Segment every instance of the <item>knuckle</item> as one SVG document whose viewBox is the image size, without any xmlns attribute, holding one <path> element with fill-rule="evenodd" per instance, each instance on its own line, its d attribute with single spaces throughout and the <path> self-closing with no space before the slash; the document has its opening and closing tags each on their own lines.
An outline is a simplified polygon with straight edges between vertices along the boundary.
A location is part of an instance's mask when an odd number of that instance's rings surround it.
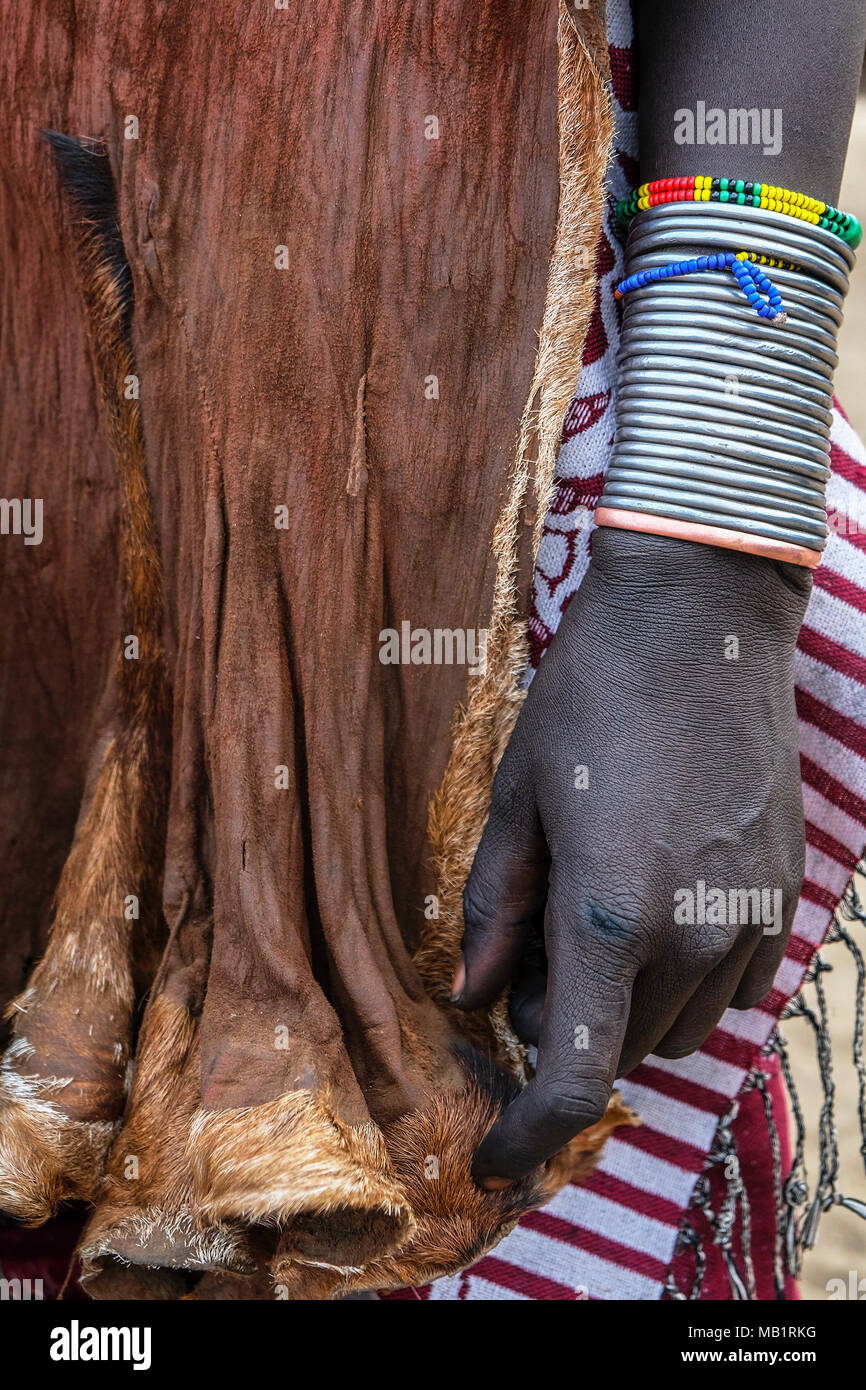
<svg viewBox="0 0 866 1390">
<path fill-rule="evenodd" d="M 463 915 L 466 938 L 470 947 L 498 940 L 504 940 L 520 930 L 532 919 L 521 894 L 510 890 L 500 879 L 472 877 L 463 890 Z"/>
<path fill-rule="evenodd" d="M 600 907 L 588 897 L 578 882 L 573 888 L 563 874 L 560 862 L 554 897 L 549 900 L 552 908 L 545 926 L 553 944 L 564 956 L 579 960 L 591 959 L 594 978 L 607 988 L 616 987 L 627 973 L 644 960 L 646 941 L 634 916 L 630 918 L 616 911 Z"/>
<path fill-rule="evenodd" d="M 738 988 L 731 1002 L 730 1007 L 738 1011 L 746 1011 L 759 1005 L 770 992 L 773 986 L 774 974 L 769 974 L 762 979 L 743 987 Z"/>
<path fill-rule="evenodd" d="M 786 914 L 792 911 L 800 895 L 805 873 L 805 838 L 801 826 L 796 836 L 789 835 L 775 845 L 772 853 L 768 857 L 768 866 L 765 877 L 781 889 L 783 903 Z"/>
<path fill-rule="evenodd" d="M 731 949 L 733 942 L 733 938 L 704 938 L 693 941 L 689 950 L 689 964 L 693 973 L 702 978 L 709 974 L 725 960 Z"/>
<path fill-rule="evenodd" d="M 462 898 L 464 924 L 468 931 L 482 934 L 491 929 L 493 924 L 493 916 L 489 904 L 495 895 L 482 890 L 480 874 L 476 874 L 474 870 L 464 888 Z"/>
<path fill-rule="evenodd" d="M 525 798 L 528 776 L 521 745 L 522 741 L 513 737 L 501 760 L 494 776 L 489 816 L 494 823 L 499 820 L 509 825 L 514 819 Z"/>
<path fill-rule="evenodd" d="M 543 997 L 520 995 L 511 997 L 508 1007 L 509 1016 L 512 1027 L 522 1042 L 537 1045 L 540 1033 L 540 1022 L 543 1003 Z"/>
<path fill-rule="evenodd" d="M 610 1088 L 603 1082 L 587 1082 L 566 1087 L 560 1086 L 551 1089 L 546 1098 L 547 1114 L 557 1129 L 573 1134 L 600 1121 L 606 1111 L 610 1095 Z"/>
<path fill-rule="evenodd" d="M 805 865 L 801 863 L 787 875 L 782 887 L 784 908 L 787 915 L 792 915 L 801 894 L 805 876 Z"/>
<path fill-rule="evenodd" d="M 679 1060 L 695 1053 L 700 1047 L 706 1035 L 702 1034 L 691 1038 L 684 1036 L 675 1036 L 662 1040 L 655 1049 L 655 1055 L 668 1060 Z"/>
</svg>

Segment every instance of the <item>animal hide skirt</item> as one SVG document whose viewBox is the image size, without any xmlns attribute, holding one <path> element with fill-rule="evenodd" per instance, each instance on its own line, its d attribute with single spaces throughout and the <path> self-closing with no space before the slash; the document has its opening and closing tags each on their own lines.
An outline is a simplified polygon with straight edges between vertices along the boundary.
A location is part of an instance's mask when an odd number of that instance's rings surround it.
<svg viewBox="0 0 866 1390">
<path fill-rule="evenodd" d="M 84 1287 L 96 1297 L 329 1297 L 351 1289 L 405 1287 L 466 1266 L 565 1182 L 588 1173 L 610 1129 L 635 1118 L 621 1102 L 544 1170 L 503 1193 L 482 1193 L 468 1175 L 472 1151 L 526 1071 L 503 1006 L 467 1019 L 447 1004 L 461 932 L 461 892 L 486 815 L 493 772 L 519 709 L 531 575 L 553 481 L 555 459 L 592 312 L 612 109 L 602 7 L 450 0 L 315 7 L 168 7 L 156 23 L 148 6 L 98 0 L 79 15 L 40 3 L 8 14 L 2 182 L 6 493 L 40 502 L 41 544 L 3 540 L 1 986 L 9 1031 L 0 1074 L 0 1208 L 24 1223 L 42 1223 L 68 1198 L 91 1205 L 81 1248 Z"/>
</svg>

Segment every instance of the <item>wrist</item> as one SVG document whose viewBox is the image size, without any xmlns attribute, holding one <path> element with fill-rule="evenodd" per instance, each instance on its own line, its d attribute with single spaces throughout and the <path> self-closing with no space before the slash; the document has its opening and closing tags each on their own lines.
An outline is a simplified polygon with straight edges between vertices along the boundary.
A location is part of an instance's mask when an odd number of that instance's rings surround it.
<svg viewBox="0 0 866 1390">
<path fill-rule="evenodd" d="M 687 541 L 601 527 L 593 531 L 589 578 L 608 609 L 630 617 L 631 623 L 644 623 L 667 642 L 689 639 L 706 624 L 729 624 L 733 632 L 744 629 L 761 644 L 794 648 L 811 590 L 811 571 L 803 567 Z"/>
</svg>

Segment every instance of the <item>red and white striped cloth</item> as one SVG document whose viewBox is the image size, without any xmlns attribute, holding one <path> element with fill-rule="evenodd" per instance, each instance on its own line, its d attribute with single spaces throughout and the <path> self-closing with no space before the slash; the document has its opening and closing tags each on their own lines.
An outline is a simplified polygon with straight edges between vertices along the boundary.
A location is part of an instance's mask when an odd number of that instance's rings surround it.
<svg viewBox="0 0 866 1390">
<path fill-rule="evenodd" d="M 836 523 L 819 568 L 797 652 L 796 679 L 807 834 L 806 877 L 789 947 L 770 996 L 759 1009 L 729 1013 L 697 1054 L 676 1062 L 650 1057 L 619 1085 L 624 1098 L 642 1115 L 641 1128 L 619 1130 L 608 1143 L 597 1171 L 584 1185 L 565 1188 L 545 1209 L 532 1213 L 492 1252 L 467 1271 L 391 1297 L 432 1299 L 659 1299 L 673 1254 L 678 1225 L 710 1148 L 719 1118 L 729 1109 L 788 999 L 796 992 L 866 843 L 866 499 L 866 450 L 838 408 L 834 413 L 828 507 Z M 584 351 L 578 390 L 567 414 L 558 466 L 558 483 L 539 556 L 530 621 L 532 665 L 536 667 L 588 565 L 592 508 L 599 494 L 612 440 L 618 317 L 612 287 L 622 275 L 622 250 L 615 231 L 614 204 L 637 183 L 637 124 L 632 73 L 633 23 L 628 0 L 608 0 L 608 36 L 617 120 L 604 229 L 598 253 L 599 296 Z"/>
</svg>

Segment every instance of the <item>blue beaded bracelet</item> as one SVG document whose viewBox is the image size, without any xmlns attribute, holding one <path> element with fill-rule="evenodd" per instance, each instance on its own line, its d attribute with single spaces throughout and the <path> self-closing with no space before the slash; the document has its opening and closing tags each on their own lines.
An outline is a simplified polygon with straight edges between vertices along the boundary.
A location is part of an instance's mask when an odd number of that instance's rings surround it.
<svg viewBox="0 0 866 1390">
<path fill-rule="evenodd" d="M 786 320 L 786 313 L 780 293 L 768 276 L 742 253 L 723 252 L 683 260 L 636 273 L 621 281 L 615 288 L 615 298 L 620 299 L 630 291 L 668 279 L 707 271 L 728 270 L 733 274 L 741 290 L 758 315 L 781 326 Z"/>
</svg>

